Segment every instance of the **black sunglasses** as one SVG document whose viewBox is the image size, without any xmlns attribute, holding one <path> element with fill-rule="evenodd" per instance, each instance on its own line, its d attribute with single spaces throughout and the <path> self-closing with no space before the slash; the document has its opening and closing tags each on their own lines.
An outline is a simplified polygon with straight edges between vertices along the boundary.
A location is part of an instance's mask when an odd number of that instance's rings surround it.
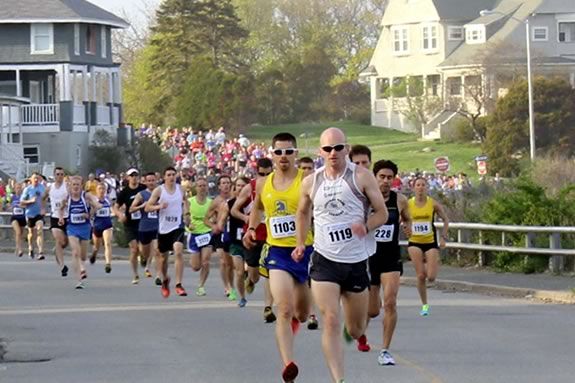
<svg viewBox="0 0 575 383">
<path fill-rule="evenodd" d="M 129 175 L 130 177 L 134 176 L 138 176 L 140 174 L 136 173 L 131 174 Z"/>
<path fill-rule="evenodd" d="M 274 149 L 272 153 L 278 156 L 287 155 L 292 155 L 295 153 L 296 149 L 292 148 L 288 148 L 286 149 Z"/>
<path fill-rule="evenodd" d="M 327 153 L 331 153 L 334 149 L 337 153 L 338 152 L 342 151 L 345 147 L 347 145 L 343 144 L 338 144 L 334 145 L 329 145 L 323 146 L 322 145 L 321 150 Z"/>
<path fill-rule="evenodd" d="M 257 173 L 258 175 L 263 177 L 268 175 L 272 172 L 259 172 Z"/>
</svg>

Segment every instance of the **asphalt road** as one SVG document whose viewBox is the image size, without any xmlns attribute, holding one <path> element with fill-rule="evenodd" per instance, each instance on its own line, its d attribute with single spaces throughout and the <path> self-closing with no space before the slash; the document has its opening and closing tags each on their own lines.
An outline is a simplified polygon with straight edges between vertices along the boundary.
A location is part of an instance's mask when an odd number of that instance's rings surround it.
<svg viewBox="0 0 575 383">
<path fill-rule="evenodd" d="M 131 286 L 127 262 L 117 261 L 110 276 L 105 274 L 101 263 L 89 267 L 88 289 L 75 291 L 73 278 L 60 278 L 53 261 L 35 262 L 0 253 L 0 383 L 103 382 L 151 382 L 155 383 L 206 382 L 280 382 L 281 366 L 274 338 L 273 325 L 262 323 L 262 289 L 257 287 L 246 308 L 241 309 L 225 299 L 217 269 L 212 270 L 207 286 L 208 296 L 200 298 L 195 296 L 163 298 L 151 279 L 144 280 L 137 286 Z M 424 318 L 418 317 L 419 302 L 415 288 L 401 287 L 399 301 L 399 323 L 391 350 L 398 364 L 392 368 L 377 365 L 377 356 L 381 342 L 381 322 L 375 319 L 369 327 L 368 337 L 373 347 L 370 353 L 359 353 L 354 346 L 345 346 L 346 382 L 458 382 L 522 382 L 573 382 L 575 336 L 575 306 L 546 304 L 516 299 L 506 299 L 462 293 L 445 293 L 430 289 L 431 316 Z M 319 331 L 310 331 L 303 327 L 296 340 L 296 358 L 301 372 L 297 382 L 329 382 L 329 375 L 322 356 Z M 192 294 L 198 276 L 187 267 L 184 284 Z"/>
</svg>

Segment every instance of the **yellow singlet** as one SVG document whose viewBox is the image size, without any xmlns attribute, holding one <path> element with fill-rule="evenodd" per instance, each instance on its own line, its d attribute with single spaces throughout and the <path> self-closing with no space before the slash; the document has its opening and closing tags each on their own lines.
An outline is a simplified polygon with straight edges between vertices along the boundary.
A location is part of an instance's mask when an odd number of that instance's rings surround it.
<svg viewBox="0 0 575 383">
<path fill-rule="evenodd" d="M 436 237 L 435 228 L 433 224 L 434 220 L 434 208 L 433 199 L 427 195 L 425 205 L 421 207 L 416 206 L 415 197 L 409 199 L 408 204 L 409 212 L 412 218 L 412 234 L 409 238 L 409 242 L 421 244 L 429 244 L 436 243 Z"/>
<path fill-rule="evenodd" d="M 266 218 L 267 238 L 266 242 L 271 246 L 286 247 L 296 247 L 296 239 L 295 235 L 296 231 L 295 223 L 297 208 L 299 202 L 301 187 L 303 176 L 303 171 L 298 169 L 298 173 L 289 188 L 283 191 L 276 190 L 273 185 L 273 178 L 276 172 L 272 172 L 267 178 L 261 192 L 261 199 L 264 209 Z M 309 231 L 306 240 L 306 245 L 313 245 L 313 237 L 311 231 Z"/>
</svg>

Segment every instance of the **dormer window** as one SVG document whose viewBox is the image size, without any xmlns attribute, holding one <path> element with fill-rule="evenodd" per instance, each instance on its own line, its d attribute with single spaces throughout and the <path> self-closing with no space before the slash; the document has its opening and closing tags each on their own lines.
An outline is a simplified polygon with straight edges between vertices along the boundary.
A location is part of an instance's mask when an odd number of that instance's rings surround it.
<svg viewBox="0 0 575 383">
<path fill-rule="evenodd" d="M 86 53 L 88 54 L 95 55 L 96 53 L 96 36 L 97 30 L 95 25 L 87 25 L 86 28 L 86 35 L 85 41 Z"/>
<path fill-rule="evenodd" d="M 409 50 L 409 35 L 407 26 L 399 26 L 391 28 L 391 32 L 393 39 L 393 52 L 397 55 L 401 55 L 408 54 Z"/>
<path fill-rule="evenodd" d="M 427 53 L 431 53 L 436 52 L 438 47 L 437 42 L 437 25 L 422 25 L 422 47 L 423 51 Z"/>
<path fill-rule="evenodd" d="M 53 54 L 54 52 L 53 24 L 47 23 L 43 23 L 41 24 L 31 24 L 31 54 Z"/>
<path fill-rule="evenodd" d="M 466 43 L 469 44 L 480 44 L 485 43 L 485 29 L 484 25 L 471 25 L 465 27 L 466 35 Z"/>
</svg>

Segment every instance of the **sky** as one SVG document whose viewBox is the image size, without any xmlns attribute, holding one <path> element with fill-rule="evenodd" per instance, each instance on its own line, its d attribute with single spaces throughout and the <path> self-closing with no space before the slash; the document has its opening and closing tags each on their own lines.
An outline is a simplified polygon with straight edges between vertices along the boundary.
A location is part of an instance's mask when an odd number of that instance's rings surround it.
<svg viewBox="0 0 575 383">
<path fill-rule="evenodd" d="M 162 0 L 87 0 L 94 4 L 121 17 L 123 10 L 129 17 L 130 21 L 141 22 L 145 21 L 144 10 L 150 7 L 156 8 Z"/>
</svg>

